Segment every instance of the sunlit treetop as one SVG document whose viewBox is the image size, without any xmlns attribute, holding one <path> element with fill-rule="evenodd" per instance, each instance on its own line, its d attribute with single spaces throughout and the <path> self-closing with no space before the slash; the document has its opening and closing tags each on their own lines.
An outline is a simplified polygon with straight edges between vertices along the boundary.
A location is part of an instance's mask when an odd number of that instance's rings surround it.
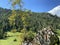
<svg viewBox="0 0 60 45">
<path fill-rule="evenodd" d="M 17 4 L 20 8 L 21 9 L 23 4 L 22 0 L 9 0 L 11 2 L 13 9 Z"/>
</svg>

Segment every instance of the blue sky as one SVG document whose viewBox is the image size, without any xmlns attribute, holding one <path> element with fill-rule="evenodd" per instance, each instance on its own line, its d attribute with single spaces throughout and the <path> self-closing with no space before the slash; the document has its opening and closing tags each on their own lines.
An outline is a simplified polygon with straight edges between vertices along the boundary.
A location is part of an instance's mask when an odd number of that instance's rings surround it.
<svg viewBox="0 0 60 45">
<path fill-rule="evenodd" d="M 60 0 L 23 0 L 24 4 L 24 8 L 28 9 L 35 12 L 46 12 L 59 5 L 60 5 Z M 11 4 L 7 1 L 9 0 L 0 0 L 0 7 L 7 8 L 7 9 L 11 9 Z"/>
</svg>

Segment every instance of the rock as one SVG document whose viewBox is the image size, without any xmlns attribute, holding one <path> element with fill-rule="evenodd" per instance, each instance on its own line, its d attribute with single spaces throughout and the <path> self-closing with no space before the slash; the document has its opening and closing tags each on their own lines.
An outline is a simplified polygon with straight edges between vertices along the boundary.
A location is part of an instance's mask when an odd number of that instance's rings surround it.
<svg viewBox="0 0 60 45">
<path fill-rule="evenodd" d="M 45 28 L 39 31 L 38 31 L 38 33 L 36 34 L 36 37 L 35 37 L 32 42 L 28 42 L 27 41 L 23 43 L 23 45 L 52 45 L 56 43 L 58 44 L 57 42 L 58 42 L 58 39 L 57 37 L 54 33 L 50 28 L 47 28 L 47 29 Z M 54 42 L 55 40 L 56 42 Z M 53 37 L 52 36 L 53 36 Z M 57 40 L 57 41 L 56 41 Z"/>
</svg>

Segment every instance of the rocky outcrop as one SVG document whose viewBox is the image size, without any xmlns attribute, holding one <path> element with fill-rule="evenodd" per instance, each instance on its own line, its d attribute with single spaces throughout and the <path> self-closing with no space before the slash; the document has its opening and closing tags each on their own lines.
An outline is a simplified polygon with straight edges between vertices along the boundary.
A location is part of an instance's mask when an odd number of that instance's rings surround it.
<svg viewBox="0 0 60 45">
<path fill-rule="evenodd" d="M 59 39 L 58 38 L 53 31 L 49 28 L 45 28 L 43 29 L 38 31 L 38 34 L 37 32 L 35 39 L 34 37 L 33 41 L 30 42 L 27 40 L 28 41 L 24 41 L 23 45 L 55 45 L 55 44 L 59 45 Z"/>
</svg>

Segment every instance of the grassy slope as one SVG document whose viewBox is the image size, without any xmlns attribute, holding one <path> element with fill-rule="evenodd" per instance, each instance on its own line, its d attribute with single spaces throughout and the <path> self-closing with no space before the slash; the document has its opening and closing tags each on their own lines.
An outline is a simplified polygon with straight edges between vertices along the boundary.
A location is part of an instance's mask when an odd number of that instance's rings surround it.
<svg viewBox="0 0 60 45">
<path fill-rule="evenodd" d="M 12 36 L 7 38 L 8 39 L 1 39 L 0 41 L 0 45 L 20 45 L 22 40 L 22 38 L 20 38 L 21 33 L 15 32 L 17 33 L 13 33 L 9 32 L 8 33 L 7 32 L 8 36 Z M 14 41 L 15 38 L 17 41 Z"/>
</svg>

